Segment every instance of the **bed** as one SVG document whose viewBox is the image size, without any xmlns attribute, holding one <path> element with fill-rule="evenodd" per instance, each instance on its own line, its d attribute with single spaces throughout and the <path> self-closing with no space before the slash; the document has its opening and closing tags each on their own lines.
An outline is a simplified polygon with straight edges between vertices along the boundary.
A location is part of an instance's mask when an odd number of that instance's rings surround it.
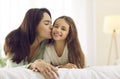
<svg viewBox="0 0 120 79">
<path fill-rule="evenodd" d="M 95 66 L 89 67 L 82 69 L 68 69 L 62 68 L 58 70 L 59 76 L 60 77 L 56 79 L 120 79 L 120 65 L 115 65 L 117 66 Z M 37 72 L 32 72 L 34 71 L 21 67 L 18 67 L 14 68 L 0 68 L 0 79 L 44 79 L 44 78 L 41 74 Z"/>
</svg>

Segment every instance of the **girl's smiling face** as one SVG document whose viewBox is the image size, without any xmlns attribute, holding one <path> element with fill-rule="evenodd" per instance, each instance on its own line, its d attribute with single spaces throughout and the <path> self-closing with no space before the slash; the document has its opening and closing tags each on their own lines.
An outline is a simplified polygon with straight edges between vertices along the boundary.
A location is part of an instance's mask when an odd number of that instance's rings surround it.
<svg viewBox="0 0 120 79">
<path fill-rule="evenodd" d="M 56 21 L 53 26 L 52 32 L 52 36 L 55 41 L 65 41 L 69 33 L 69 27 L 70 27 L 68 23 L 63 19 L 60 19 L 56 20 Z"/>
</svg>

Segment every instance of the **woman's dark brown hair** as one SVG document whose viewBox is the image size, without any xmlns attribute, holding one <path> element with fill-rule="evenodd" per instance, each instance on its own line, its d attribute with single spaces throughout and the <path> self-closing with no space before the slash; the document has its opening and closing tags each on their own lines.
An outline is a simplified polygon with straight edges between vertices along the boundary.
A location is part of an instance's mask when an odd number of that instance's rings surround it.
<svg viewBox="0 0 120 79">
<path fill-rule="evenodd" d="M 69 63 L 71 63 L 76 64 L 78 68 L 83 68 L 85 64 L 84 55 L 82 51 L 78 37 L 76 26 L 72 18 L 67 16 L 62 16 L 58 18 L 54 21 L 53 26 L 54 27 L 55 22 L 59 19 L 64 19 L 69 26 L 70 26 L 69 31 L 69 33 L 67 37 L 66 41 L 68 48 L 68 53 L 69 51 L 68 55 Z"/>
<path fill-rule="evenodd" d="M 37 8 L 31 8 L 33 9 L 29 9 L 26 14 L 24 18 L 22 23 L 21 23 L 20 27 L 19 27 L 15 30 L 14 30 L 7 35 L 5 39 L 4 50 L 6 55 L 12 54 L 13 56 L 12 58 L 13 62 L 19 63 L 23 60 L 25 60 L 28 55 L 29 57 L 30 50 L 30 46 L 34 41 L 37 34 L 36 31 L 37 26 L 41 20 L 42 20 L 43 16 L 44 13 L 48 13 L 48 14 L 51 18 L 51 14 L 48 9 L 44 8 L 39 8 L 41 9 Z"/>
</svg>

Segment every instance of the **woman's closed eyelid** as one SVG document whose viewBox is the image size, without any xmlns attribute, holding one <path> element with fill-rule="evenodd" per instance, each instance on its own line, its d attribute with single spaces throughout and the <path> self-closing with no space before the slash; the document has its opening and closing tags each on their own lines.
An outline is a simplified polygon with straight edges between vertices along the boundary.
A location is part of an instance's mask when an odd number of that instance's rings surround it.
<svg viewBox="0 0 120 79">
<path fill-rule="evenodd" d="M 50 24 L 52 23 L 48 22 L 43 23 L 46 25 L 52 25 Z"/>
<path fill-rule="evenodd" d="M 45 23 L 45 25 L 49 25 L 49 23 Z"/>
</svg>

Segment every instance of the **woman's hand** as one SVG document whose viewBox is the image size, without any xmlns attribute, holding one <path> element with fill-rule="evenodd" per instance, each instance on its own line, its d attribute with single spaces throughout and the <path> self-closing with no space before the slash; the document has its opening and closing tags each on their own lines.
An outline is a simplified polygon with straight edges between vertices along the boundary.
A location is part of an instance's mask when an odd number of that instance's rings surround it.
<svg viewBox="0 0 120 79">
<path fill-rule="evenodd" d="M 34 71 L 40 72 L 45 78 L 46 79 L 57 79 L 55 78 L 59 76 L 57 70 L 57 68 L 56 68 L 48 63 L 47 63 L 40 59 L 37 60 L 28 67 L 30 69 Z"/>
<path fill-rule="evenodd" d="M 66 63 L 68 64 L 62 65 L 61 64 L 60 68 L 66 68 L 70 69 L 73 68 L 77 68 L 77 66 L 76 65 L 71 63 Z"/>
</svg>

